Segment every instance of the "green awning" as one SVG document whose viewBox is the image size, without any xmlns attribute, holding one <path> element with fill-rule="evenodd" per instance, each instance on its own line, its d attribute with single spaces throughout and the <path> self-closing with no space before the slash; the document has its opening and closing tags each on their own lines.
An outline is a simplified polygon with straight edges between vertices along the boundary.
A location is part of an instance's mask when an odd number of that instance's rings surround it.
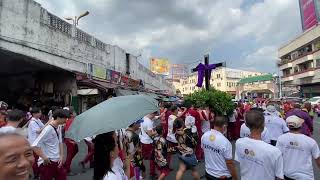
<svg viewBox="0 0 320 180">
<path fill-rule="evenodd" d="M 242 84 L 257 82 L 265 81 L 269 81 L 273 80 L 273 75 L 271 74 L 265 74 L 267 75 L 255 76 L 246 78 L 242 78 L 239 82 L 241 84 Z"/>
</svg>

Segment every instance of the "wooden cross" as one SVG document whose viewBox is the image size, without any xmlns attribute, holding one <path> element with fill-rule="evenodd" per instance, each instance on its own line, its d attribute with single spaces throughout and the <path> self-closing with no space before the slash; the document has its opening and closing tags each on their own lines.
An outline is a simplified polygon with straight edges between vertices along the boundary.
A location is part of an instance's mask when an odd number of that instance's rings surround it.
<svg viewBox="0 0 320 180">
<path fill-rule="evenodd" d="M 210 78 L 209 78 L 211 75 L 211 69 L 212 70 L 218 67 L 224 67 L 226 66 L 225 63 L 209 64 L 209 56 L 208 54 L 204 56 L 205 67 L 206 67 L 204 71 L 205 71 L 204 78 L 205 76 L 205 86 L 206 90 L 209 90 L 210 84 Z M 198 68 L 194 68 L 193 67 L 192 72 L 194 72 L 198 71 Z M 209 66 L 212 66 L 212 68 L 210 69 L 209 70 Z"/>
</svg>

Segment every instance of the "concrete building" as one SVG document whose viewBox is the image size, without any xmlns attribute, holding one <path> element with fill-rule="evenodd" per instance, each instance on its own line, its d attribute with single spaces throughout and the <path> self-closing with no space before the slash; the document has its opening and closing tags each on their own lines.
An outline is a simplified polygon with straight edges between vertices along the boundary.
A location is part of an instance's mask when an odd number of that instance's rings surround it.
<svg viewBox="0 0 320 180">
<path fill-rule="evenodd" d="M 214 70 L 211 74 L 210 85 L 215 88 L 219 90 L 227 92 L 234 96 L 236 95 L 236 88 L 239 81 L 241 79 L 245 77 L 248 77 L 255 76 L 263 74 L 259 72 L 254 72 L 241 70 L 222 67 L 223 68 L 218 68 Z M 195 86 L 197 83 L 198 78 L 198 74 L 197 73 L 193 73 L 188 76 L 188 78 L 181 80 L 180 83 L 176 83 L 174 84 L 175 88 L 180 90 L 181 94 L 186 95 L 191 93 L 201 88 L 199 88 Z M 204 83 L 203 86 L 204 88 Z"/>
<path fill-rule="evenodd" d="M 273 98 L 277 96 L 278 90 L 276 82 L 272 74 L 267 74 L 263 75 L 255 76 L 243 78 L 239 81 L 237 88 L 237 99 L 241 99 L 266 98 Z"/>
<path fill-rule="evenodd" d="M 320 31 L 320 26 L 316 26 L 300 35 L 291 41 L 287 44 L 278 49 L 278 55 L 279 59 L 278 66 L 283 75 L 281 79 L 283 96 L 289 96 L 292 94 L 300 94 L 300 96 L 307 97 L 320 96 Z"/>
<path fill-rule="evenodd" d="M 21 97 L 23 103 L 32 102 L 32 97 L 45 96 L 47 100 L 60 101 L 63 105 L 78 104 L 84 104 L 76 99 L 85 96 L 93 96 L 98 89 L 104 95 L 99 98 L 103 99 L 110 94 L 110 90 L 123 89 L 141 89 L 153 91 L 174 92 L 173 86 L 162 77 L 156 75 L 139 63 L 136 57 L 130 54 L 120 47 L 108 44 L 103 42 L 61 19 L 55 15 L 42 8 L 40 4 L 31 0 L 21 0 L 17 1 L 7 0 L 0 0 L 0 72 L 1 76 L 0 81 L 1 86 L 0 91 L 0 100 L 4 100 L 10 103 L 17 103 Z M 80 89 L 88 89 L 83 91 L 78 94 Z"/>
</svg>

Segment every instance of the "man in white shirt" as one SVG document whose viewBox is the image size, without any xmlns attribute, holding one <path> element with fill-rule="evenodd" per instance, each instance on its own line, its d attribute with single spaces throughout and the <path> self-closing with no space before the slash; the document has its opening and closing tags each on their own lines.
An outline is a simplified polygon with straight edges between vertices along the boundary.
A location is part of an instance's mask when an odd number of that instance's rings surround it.
<svg viewBox="0 0 320 180">
<path fill-rule="evenodd" d="M 32 117 L 29 123 L 28 128 L 28 140 L 30 144 L 32 144 L 38 136 L 43 128 L 44 128 L 44 124 L 43 123 L 40 119 L 40 118 L 42 114 L 41 109 L 37 107 L 33 107 L 31 110 Z"/>
<path fill-rule="evenodd" d="M 38 136 L 45 125 L 43 123 L 40 119 L 40 118 L 42 114 L 41 109 L 38 107 L 32 107 L 30 112 L 31 112 L 32 117 L 30 121 L 29 122 L 27 131 L 28 133 L 28 140 L 30 144 L 32 144 Z M 33 170 L 35 179 L 38 178 L 39 174 L 39 168 L 37 163 L 39 158 L 39 156 L 34 153 L 35 162 L 34 162 L 33 166 Z"/>
<path fill-rule="evenodd" d="M 232 157 L 232 146 L 230 142 L 223 134 L 227 128 L 227 120 L 223 117 L 216 117 L 212 127 L 215 128 L 210 131 L 206 132 L 201 139 L 201 146 L 204 152 L 206 172 L 206 177 L 208 180 L 223 179 L 232 180 L 237 180 L 237 175 Z"/>
<path fill-rule="evenodd" d="M 289 128 L 288 128 L 286 123 L 285 123 L 284 119 L 280 118 L 276 109 L 273 105 L 268 105 L 266 111 L 264 112 L 265 120 L 265 125 L 268 130 L 270 139 L 271 141 L 271 145 L 275 146 L 277 141 L 278 137 L 283 134 L 289 132 Z"/>
<path fill-rule="evenodd" d="M 48 180 L 52 180 L 54 178 L 57 180 L 66 180 L 66 172 L 63 166 L 63 160 L 64 156 L 63 149 L 63 145 L 61 127 L 66 121 L 70 115 L 68 110 L 58 109 L 53 112 L 53 116 L 54 120 L 49 123 L 41 132 L 37 139 L 33 142 L 32 146 L 36 154 L 40 157 L 38 161 L 38 165 L 40 166 L 40 179 Z"/>
<path fill-rule="evenodd" d="M 155 112 L 148 115 L 143 118 L 143 122 L 141 125 L 141 129 L 140 136 L 139 134 L 142 150 L 142 155 L 144 158 L 144 160 L 149 160 L 150 162 L 150 176 L 152 179 L 155 175 L 155 165 L 154 158 L 152 158 L 153 146 L 153 139 L 152 139 L 156 134 L 154 127 L 153 119 L 154 119 L 157 113 L 158 112 Z"/>
<path fill-rule="evenodd" d="M 168 151 L 169 153 L 167 157 L 168 166 L 170 167 L 172 158 L 172 155 L 175 151 L 176 146 L 179 145 L 176 143 L 178 143 L 176 139 L 175 134 L 173 131 L 173 126 L 174 122 L 178 115 L 178 107 L 174 105 L 172 106 L 171 107 L 171 113 L 172 113 L 168 118 L 168 127 L 166 141 L 167 139 Z"/>
<path fill-rule="evenodd" d="M 307 136 L 301 133 L 301 128 L 304 122 L 304 120 L 296 116 L 289 116 L 286 120 L 290 130 L 290 132 L 282 135 L 279 137 L 276 146 L 282 151 L 284 162 L 284 174 L 286 180 L 298 179 L 309 180 L 314 180 L 314 174 L 313 170 L 312 159 L 314 159 L 319 169 L 320 167 L 320 154 L 319 147 L 316 141 L 310 137 Z"/>
<path fill-rule="evenodd" d="M 250 137 L 250 130 L 246 125 L 244 122 L 241 126 L 240 131 L 240 138 L 246 137 Z M 267 128 L 265 126 L 261 135 L 261 137 L 262 141 L 263 141 L 269 144 L 271 143 L 269 132 Z"/>
<path fill-rule="evenodd" d="M 241 180 L 259 180 L 264 179 L 268 180 L 275 179 L 279 180 L 284 178 L 283 173 L 283 160 L 281 151 L 277 148 L 261 140 L 261 134 L 264 128 L 264 117 L 263 112 L 256 110 L 251 110 L 245 114 L 246 124 L 250 130 L 250 137 L 241 138 L 236 141 L 235 160 L 241 163 L 240 164 Z"/>
</svg>

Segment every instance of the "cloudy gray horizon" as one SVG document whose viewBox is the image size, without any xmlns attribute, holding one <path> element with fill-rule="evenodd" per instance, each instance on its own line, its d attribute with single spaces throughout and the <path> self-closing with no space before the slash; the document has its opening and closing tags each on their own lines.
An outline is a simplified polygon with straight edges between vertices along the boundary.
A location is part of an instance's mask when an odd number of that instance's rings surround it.
<svg viewBox="0 0 320 180">
<path fill-rule="evenodd" d="M 116 45 L 135 55 L 143 54 L 138 60 L 147 67 L 151 57 L 158 57 L 167 58 L 172 63 L 188 64 L 203 59 L 204 54 L 209 53 L 211 62 L 226 61 L 229 68 L 267 72 L 273 73 L 278 71 L 276 65 L 278 48 L 290 41 L 301 33 L 301 26 L 298 0 L 174 0 L 60 0 L 50 1 L 46 0 L 35 0 L 49 11 L 60 17 L 76 16 L 87 10 L 91 13 L 79 21 L 79 28 L 96 37 L 106 43 Z"/>
</svg>

